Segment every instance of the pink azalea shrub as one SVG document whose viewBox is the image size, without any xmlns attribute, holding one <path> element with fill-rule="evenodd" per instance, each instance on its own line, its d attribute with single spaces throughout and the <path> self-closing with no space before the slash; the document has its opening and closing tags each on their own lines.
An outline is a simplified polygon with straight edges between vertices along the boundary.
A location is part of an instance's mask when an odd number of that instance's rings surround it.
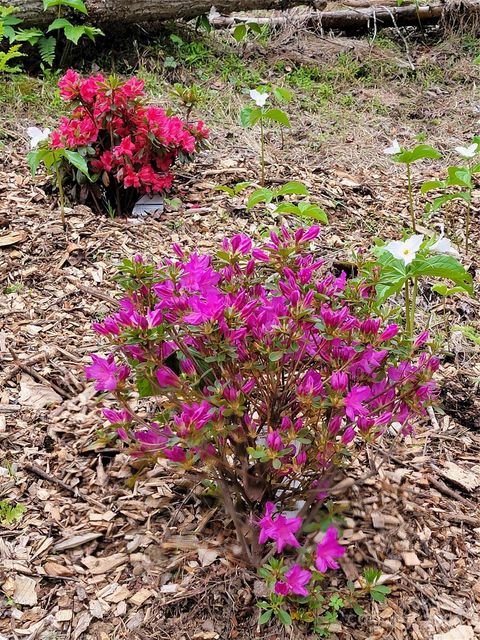
<svg viewBox="0 0 480 640">
<path fill-rule="evenodd" d="M 344 553 L 333 525 L 310 553 L 305 531 L 328 496 L 331 483 L 368 442 L 376 441 L 396 421 L 407 434 L 418 416 L 423 415 L 436 390 L 432 377 L 439 365 L 436 357 L 412 347 L 397 325 L 384 321 L 375 300 L 375 288 L 369 283 L 328 273 L 313 244 L 319 233 L 318 226 L 305 230 L 272 232 L 268 241 L 255 248 L 251 239 L 241 234 L 225 241 L 216 255 L 186 253 L 175 245 L 175 257 L 152 266 L 139 257 L 124 264 L 121 281 L 125 291 L 118 312 L 93 327 L 110 342 L 110 352 L 104 357 L 95 355 L 86 373 L 100 391 L 108 391 L 118 401 L 118 409 L 103 412 L 134 457 L 153 463 L 162 457 L 196 477 L 215 481 L 236 529 L 246 560 L 258 567 L 271 544 L 273 553 L 282 557 L 271 575 L 273 598 L 298 598 L 317 591 L 319 577 L 338 566 L 336 560 Z M 297 561 L 287 562 L 293 551 Z"/>
<path fill-rule="evenodd" d="M 134 77 L 124 81 L 114 77 L 107 78 L 99 74 L 82 79 L 75 70 L 68 70 L 59 82 L 61 98 L 72 105 L 71 115 L 61 119 L 58 129 L 51 134 L 50 146 L 54 149 L 66 149 L 80 153 L 86 160 L 92 184 L 80 175 L 83 185 L 81 193 L 88 194 L 92 204 L 98 209 L 105 208 L 106 203 L 119 215 L 128 212 L 140 194 L 162 192 L 171 188 L 174 177 L 172 169 L 175 162 L 189 159 L 197 152 L 208 137 L 208 131 L 203 122 L 187 123 L 176 117 L 169 116 L 159 107 L 146 104 L 143 81 Z M 69 165 L 68 169 L 72 176 L 77 176 L 74 165 Z"/>
</svg>

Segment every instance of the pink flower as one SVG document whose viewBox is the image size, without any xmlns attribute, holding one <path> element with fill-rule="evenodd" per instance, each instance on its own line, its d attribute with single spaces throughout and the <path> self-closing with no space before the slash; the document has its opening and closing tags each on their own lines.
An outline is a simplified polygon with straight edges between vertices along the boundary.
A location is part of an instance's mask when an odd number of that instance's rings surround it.
<svg viewBox="0 0 480 640">
<path fill-rule="evenodd" d="M 416 339 L 414 343 L 414 348 L 418 348 L 422 346 L 428 341 L 429 337 L 429 331 L 423 331 Z"/>
<path fill-rule="evenodd" d="M 399 328 L 397 324 L 391 324 L 386 327 L 386 328 L 378 338 L 381 342 L 390 340 L 398 334 Z"/>
<path fill-rule="evenodd" d="M 306 586 L 310 581 L 312 574 L 310 571 L 302 569 L 300 565 L 294 564 L 285 574 L 282 581 L 277 581 L 274 588 L 275 592 L 279 595 L 288 595 L 291 593 L 301 596 L 306 596 L 310 595 Z"/>
<path fill-rule="evenodd" d="M 85 368 L 85 374 L 88 379 L 96 379 L 95 389 L 98 391 L 114 391 L 117 387 L 119 382 L 125 380 L 128 376 L 131 370 L 125 365 L 116 366 L 113 354 L 109 354 L 106 359 L 94 354 L 91 356 L 93 364 Z"/>
<path fill-rule="evenodd" d="M 341 440 L 344 445 L 348 444 L 354 440 L 356 435 L 356 432 L 354 427 L 351 426 L 346 428 L 342 436 Z"/>
<path fill-rule="evenodd" d="M 368 409 L 366 409 L 362 403 L 369 398 L 371 395 L 370 387 L 355 385 L 350 391 L 344 399 L 345 409 L 345 413 L 350 420 L 354 420 L 356 416 L 364 416 L 368 414 Z"/>
<path fill-rule="evenodd" d="M 338 391 L 345 391 L 348 386 L 348 375 L 343 372 L 333 372 L 331 376 L 330 383 L 333 390 Z"/>
<path fill-rule="evenodd" d="M 103 409 L 103 415 L 113 424 L 123 423 L 126 422 L 130 422 L 132 418 L 127 410 L 123 410 L 117 411 L 109 409 Z"/>
<path fill-rule="evenodd" d="M 276 431 L 271 431 L 267 436 L 266 443 L 268 448 L 272 449 L 274 451 L 280 451 L 283 447 L 283 443 L 280 434 Z"/>
<path fill-rule="evenodd" d="M 116 156 L 125 156 L 131 158 L 135 151 L 135 146 L 132 141 L 131 136 L 127 136 L 121 140 L 120 144 L 119 144 L 113 148 L 113 151 Z"/>
<path fill-rule="evenodd" d="M 331 525 L 327 530 L 321 542 L 317 544 L 315 565 L 318 571 L 322 573 L 326 572 L 328 568 L 334 569 L 338 569 L 339 566 L 335 559 L 343 556 L 346 550 L 337 542 L 338 536 L 338 530 Z"/>
<path fill-rule="evenodd" d="M 276 541 L 276 552 L 281 553 L 285 546 L 289 545 L 298 548 L 300 545 L 294 534 L 301 529 L 302 523 L 302 519 L 297 517 L 288 518 L 280 514 L 274 520 L 271 516 L 275 508 L 275 504 L 268 502 L 266 506 L 265 516 L 258 523 L 260 528 L 259 543 L 263 544 L 269 539 Z"/>
<path fill-rule="evenodd" d="M 167 366 L 161 366 L 156 372 L 157 381 L 160 387 L 180 387 L 180 380 L 176 374 Z"/>
</svg>

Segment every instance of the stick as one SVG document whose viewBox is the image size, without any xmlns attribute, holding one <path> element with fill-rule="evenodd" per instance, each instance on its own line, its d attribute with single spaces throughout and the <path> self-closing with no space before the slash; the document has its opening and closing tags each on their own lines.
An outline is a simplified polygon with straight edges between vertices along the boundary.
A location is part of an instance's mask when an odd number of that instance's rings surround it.
<svg viewBox="0 0 480 640">
<path fill-rule="evenodd" d="M 52 483 L 56 484 L 71 493 L 76 497 L 80 497 L 76 488 L 69 485 L 58 478 L 53 476 L 34 464 L 27 463 L 23 463 L 23 467 L 26 471 L 31 473 L 35 475 Z"/>
<path fill-rule="evenodd" d="M 81 291 L 108 303 L 114 306 L 118 306 L 118 303 L 115 299 L 100 291 L 97 291 L 95 288 L 84 285 L 75 278 L 71 276 L 64 275 L 65 279 L 66 279 L 80 289 Z"/>
<path fill-rule="evenodd" d="M 40 382 L 49 386 L 61 396 L 65 399 L 69 399 L 70 395 L 64 391 L 61 387 L 50 381 L 30 367 L 20 361 L 13 350 L 9 347 L 8 349 L 17 366 L 26 373 Z"/>
</svg>

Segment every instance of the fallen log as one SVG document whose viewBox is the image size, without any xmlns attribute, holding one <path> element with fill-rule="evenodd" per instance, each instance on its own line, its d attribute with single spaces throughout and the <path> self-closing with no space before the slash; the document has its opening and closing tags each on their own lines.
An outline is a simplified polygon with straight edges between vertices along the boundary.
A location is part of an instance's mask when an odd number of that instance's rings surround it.
<svg viewBox="0 0 480 640">
<path fill-rule="evenodd" d="M 445 4 L 433 4 L 431 5 L 408 5 L 399 7 L 377 6 L 364 7 L 352 10 L 320 11 L 311 11 L 295 14 L 260 18 L 256 17 L 234 16 L 217 17 L 212 19 L 211 23 L 214 28 L 228 28 L 243 22 L 265 24 L 275 27 L 298 23 L 307 26 L 315 26 L 327 31 L 341 31 L 347 33 L 362 33 L 372 30 L 379 30 L 386 27 L 415 26 L 433 24 L 438 23 L 445 11 Z M 475 0 L 472 5 L 480 8 L 480 0 Z"/>
<path fill-rule="evenodd" d="M 129 24 L 139 24 L 146 25 L 167 20 L 186 19 L 193 18 L 209 13 L 214 4 L 217 11 L 223 14 L 229 14 L 236 11 L 244 11 L 261 9 L 270 10 L 281 10 L 300 5 L 306 5 L 316 8 L 324 8 L 325 2 L 314 0 L 85 0 L 85 4 L 88 10 L 88 22 L 93 25 L 114 27 Z M 8 6 L 13 4 L 16 8 L 16 15 L 24 20 L 23 27 L 36 26 L 42 27 L 49 24 L 57 15 L 55 10 L 44 12 L 43 7 L 43 0 L 0 0 L 0 6 Z"/>
</svg>

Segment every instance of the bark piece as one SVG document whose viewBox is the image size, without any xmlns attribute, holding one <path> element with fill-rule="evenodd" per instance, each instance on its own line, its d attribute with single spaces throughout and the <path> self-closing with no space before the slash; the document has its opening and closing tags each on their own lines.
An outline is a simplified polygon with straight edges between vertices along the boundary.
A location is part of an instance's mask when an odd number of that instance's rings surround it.
<svg viewBox="0 0 480 640">
<path fill-rule="evenodd" d="M 433 636 L 433 640 L 474 640 L 474 631 L 472 627 L 467 625 L 459 625 L 446 633 L 436 634 Z"/>
<path fill-rule="evenodd" d="M 96 539 L 103 536 L 101 533 L 92 533 L 94 532 L 73 536 L 65 540 L 59 542 L 54 546 L 54 550 L 58 551 L 62 551 L 80 546 Z"/>
<path fill-rule="evenodd" d="M 466 490 L 470 492 L 473 491 L 480 486 L 480 475 L 466 468 L 460 466 L 453 462 L 446 462 L 443 469 L 439 471 L 440 475 Z"/>
<path fill-rule="evenodd" d="M 30 577 L 24 576 L 17 576 L 15 579 L 15 591 L 13 597 L 14 602 L 17 604 L 29 606 L 33 606 L 37 604 L 36 581 Z"/>
</svg>

